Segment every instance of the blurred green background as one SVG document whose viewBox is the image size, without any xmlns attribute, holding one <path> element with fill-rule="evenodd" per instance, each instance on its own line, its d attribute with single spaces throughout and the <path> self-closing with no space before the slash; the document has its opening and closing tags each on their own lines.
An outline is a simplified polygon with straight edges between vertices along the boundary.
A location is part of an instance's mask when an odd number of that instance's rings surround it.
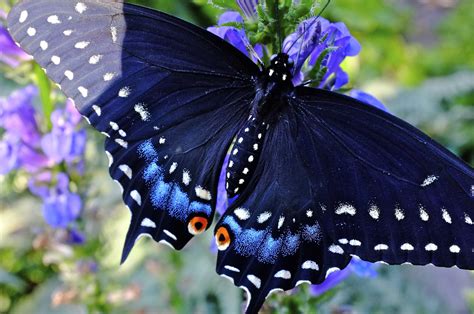
<svg viewBox="0 0 474 314">
<path fill-rule="evenodd" d="M 108 177 L 106 157 L 102 152 L 102 137 L 89 129 L 86 170 L 88 186 L 84 187 L 87 200 L 79 225 L 87 236 L 86 245 L 74 246 L 60 242 L 57 230 L 52 230 L 43 221 L 40 202 L 28 194 L 26 173 L 0 177 L 0 313 L 212 313 L 240 313 L 243 297 L 241 291 L 215 273 L 215 255 L 209 250 L 212 234 L 208 232 L 179 253 L 142 239 L 126 263 L 119 267 L 121 248 L 128 225 L 129 213 L 121 201 L 120 192 Z M 416 125 L 474 166 L 474 1 L 470 0 L 334 0 L 324 15 L 330 20 L 344 22 L 362 45 L 361 56 L 347 60 L 344 66 L 351 76 L 351 85 L 375 95 L 385 103 L 390 111 Z M 264 313 L 474 313 L 474 276 L 468 271 L 404 265 L 391 267 L 380 265 L 378 277 L 373 279 L 351 277 L 329 293 L 320 298 L 312 297 L 305 291 L 292 295 L 272 295 L 264 309 Z M 202 26 L 213 25 L 220 11 L 205 0 L 188 1 L 180 0 L 137 0 L 132 2 L 160 9 Z M 5 96 L 22 83 L 5 68 L 0 68 L 0 96 Z M 0 8 L 7 9 L 14 1 L 0 0 Z M 92 263 L 97 270 L 84 266 L 84 261 Z"/>
</svg>

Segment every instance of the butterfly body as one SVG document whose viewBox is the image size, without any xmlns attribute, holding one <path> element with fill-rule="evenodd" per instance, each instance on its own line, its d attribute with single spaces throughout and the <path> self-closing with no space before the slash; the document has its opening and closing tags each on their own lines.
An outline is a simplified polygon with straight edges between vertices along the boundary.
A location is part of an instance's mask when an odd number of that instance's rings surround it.
<svg viewBox="0 0 474 314">
<path fill-rule="evenodd" d="M 225 165 L 228 196 L 240 195 L 218 221 L 214 232 L 218 247 L 217 272 L 248 292 L 248 313 L 256 313 L 270 292 L 290 289 L 302 283 L 321 283 L 333 272 L 346 267 L 353 255 L 372 262 L 427 264 L 474 269 L 474 169 L 416 128 L 390 114 L 349 97 L 334 92 L 292 84 L 292 62 L 284 52 L 274 57 L 268 67 L 261 69 L 233 46 L 203 29 L 161 12 L 116 1 L 96 0 L 25 0 L 13 8 L 8 17 L 9 30 L 21 47 L 31 54 L 76 105 L 88 122 L 104 135 L 110 175 L 122 187 L 122 197 L 132 216 L 123 251 L 123 262 L 139 237 L 149 235 L 156 241 L 180 250 L 195 236 L 209 228 L 214 217 L 220 171 Z M 222 164 L 231 145 L 229 164 Z"/>
</svg>

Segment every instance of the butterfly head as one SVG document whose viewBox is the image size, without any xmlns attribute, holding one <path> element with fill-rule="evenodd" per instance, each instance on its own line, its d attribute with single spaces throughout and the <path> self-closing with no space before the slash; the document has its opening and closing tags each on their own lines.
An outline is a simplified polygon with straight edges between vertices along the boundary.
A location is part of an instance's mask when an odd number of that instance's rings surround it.
<svg viewBox="0 0 474 314">
<path fill-rule="evenodd" d="M 292 74 L 293 62 L 286 53 L 280 53 L 272 58 L 270 65 L 266 70 L 266 74 L 269 80 L 269 81 L 281 83 L 291 83 L 292 79 Z"/>
</svg>

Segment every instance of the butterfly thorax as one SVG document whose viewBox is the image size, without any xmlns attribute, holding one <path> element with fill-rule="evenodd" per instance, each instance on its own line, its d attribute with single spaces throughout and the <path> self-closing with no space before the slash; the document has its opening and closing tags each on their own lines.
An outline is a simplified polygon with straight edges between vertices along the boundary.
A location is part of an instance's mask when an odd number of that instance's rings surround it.
<svg viewBox="0 0 474 314">
<path fill-rule="evenodd" d="M 270 125 L 278 116 L 279 111 L 287 104 L 286 100 L 288 95 L 293 89 L 291 69 L 293 65 L 289 60 L 288 54 L 280 54 L 274 57 L 271 62 L 270 66 L 263 70 L 261 74 L 260 84 L 257 88 L 255 97 L 252 103 L 251 114 L 238 133 L 235 139 L 227 167 L 226 180 L 226 190 L 231 197 L 241 192 L 245 187 L 252 176 L 258 161 L 266 132 Z"/>
</svg>

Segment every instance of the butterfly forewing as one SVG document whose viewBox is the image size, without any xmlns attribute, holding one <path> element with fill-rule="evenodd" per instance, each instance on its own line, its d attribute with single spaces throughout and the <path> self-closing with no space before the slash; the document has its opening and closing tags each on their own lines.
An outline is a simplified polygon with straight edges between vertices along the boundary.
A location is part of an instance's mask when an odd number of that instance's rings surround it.
<svg viewBox="0 0 474 314">
<path fill-rule="evenodd" d="M 259 69 L 240 52 L 219 38 L 202 29 L 168 15 L 148 9 L 113 1 L 24 1 L 11 10 L 8 19 L 10 31 L 20 46 L 33 56 L 49 75 L 76 104 L 79 110 L 91 124 L 106 136 L 106 152 L 109 159 L 111 177 L 123 188 L 123 199 L 132 212 L 132 219 L 124 250 L 124 259 L 138 237 L 143 234 L 151 235 L 156 241 L 163 241 L 178 249 L 182 248 L 192 236 L 205 230 L 211 223 L 215 204 L 218 173 L 227 148 L 245 117 L 254 92 L 253 77 Z"/>
</svg>

